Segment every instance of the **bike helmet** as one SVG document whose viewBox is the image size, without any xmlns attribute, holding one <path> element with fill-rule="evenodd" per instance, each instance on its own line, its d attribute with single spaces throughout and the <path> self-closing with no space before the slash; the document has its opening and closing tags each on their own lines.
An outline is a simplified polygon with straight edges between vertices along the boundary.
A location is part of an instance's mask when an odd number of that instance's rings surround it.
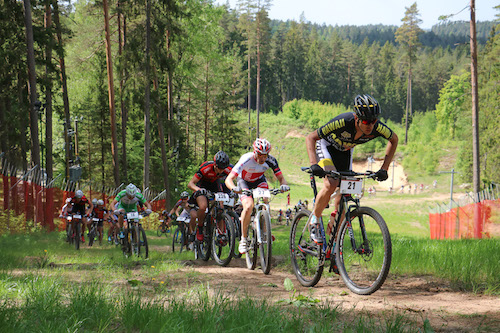
<svg viewBox="0 0 500 333">
<path fill-rule="evenodd" d="M 162 212 L 162 215 L 166 215 L 167 213 L 166 209 L 165 211 L 164 209 Z"/>
<path fill-rule="evenodd" d="M 214 157 L 214 161 L 216 165 L 219 169 L 224 169 L 228 167 L 229 165 L 229 159 L 228 155 L 224 152 L 223 151 L 218 151 L 215 155 Z"/>
<path fill-rule="evenodd" d="M 269 153 L 271 149 L 271 145 L 269 141 L 265 139 L 261 138 L 257 138 L 253 144 L 254 152 L 256 152 L 262 155 L 266 154 L 270 154 Z"/>
<path fill-rule="evenodd" d="M 132 197 L 137 193 L 137 188 L 134 184 L 130 183 L 130 184 L 126 186 L 126 192 L 127 196 Z"/>
<path fill-rule="evenodd" d="M 362 120 L 375 120 L 379 118 L 381 111 L 379 104 L 376 99 L 369 95 L 365 94 L 366 95 L 357 95 L 354 100 L 354 110 L 358 118 Z"/>
<path fill-rule="evenodd" d="M 185 199 L 189 197 L 189 193 L 187 191 L 183 191 L 180 196 L 182 198 L 180 199 Z"/>
<path fill-rule="evenodd" d="M 98 200 L 95 198 L 92 200 L 92 204 L 95 206 L 96 205 Z"/>
<path fill-rule="evenodd" d="M 84 195 L 83 191 L 79 190 L 78 189 L 75 193 L 75 197 L 81 199 Z"/>
<path fill-rule="evenodd" d="M 104 205 L 104 201 L 101 199 L 97 201 L 97 204 L 100 206 Z"/>
</svg>

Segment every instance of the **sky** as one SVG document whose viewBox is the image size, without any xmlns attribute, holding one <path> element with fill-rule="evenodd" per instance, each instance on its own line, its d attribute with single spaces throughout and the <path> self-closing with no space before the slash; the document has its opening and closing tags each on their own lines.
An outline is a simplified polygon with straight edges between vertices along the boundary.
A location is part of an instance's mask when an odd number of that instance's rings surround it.
<svg viewBox="0 0 500 333">
<path fill-rule="evenodd" d="M 452 21 L 461 20 L 466 21 L 470 20 L 470 13 L 468 9 L 471 0 L 272 0 L 269 15 L 271 19 L 299 21 L 302 12 L 307 22 L 330 25 L 358 25 L 379 24 L 400 26 L 406 11 L 405 7 L 410 7 L 415 1 L 422 21 L 420 28 L 429 29 L 434 25 L 439 23 L 438 17 L 442 15 L 458 14 L 449 20 Z M 500 4 L 500 0 L 476 0 L 476 21 L 491 21 L 496 19 L 495 14 L 500 14 L 500 11 L 492 8 Z M 214 0 L 218 4 L 229 4 L 232 9 L 236 8 L 238 0 Z"/>
</svg>

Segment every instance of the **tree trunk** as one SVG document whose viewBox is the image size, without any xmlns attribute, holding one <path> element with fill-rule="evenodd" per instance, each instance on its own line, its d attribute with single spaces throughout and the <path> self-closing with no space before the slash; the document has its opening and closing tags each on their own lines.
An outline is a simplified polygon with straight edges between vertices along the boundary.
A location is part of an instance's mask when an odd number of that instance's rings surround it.
<svg viewBox="0 0 500 333">
<path fill-rule="evenodd" d="M 208 102 L 209 94 L 209 86 L 208 82 L 209 78 L 209 63 L 207 62 L 206 66 L 205 97 L 205 113 L 204 117 L 205 125 L 204 149 L 204 160 L 206 161 L 208 157 L 208 144 L 209 122 L 209 100 Z"/>
<path fill-rule="evenodd" d="M 106 51 L 107 68 L 108 78 L 108 93 L 109 99 L 110 117 L 112 140 L 112 144 L 111 144 L 113 160 L 114 179 L 114 183 L 115 187 L 119 187 L 119 166 L 117 150 L 117 136 L 116 115 L 114 101 L 115 100 L 114 95 L 113 72 L 111 46 L 110 38 L 109 21 L 108 5 L 107 0 L 103 0 L 103 4 L 105 25 Z"/>
<path fill-rule="evenodd" d="M 470 28 L 471 44 L 470 42 L 471 56 L 471 75 L 472 97 L 472 114 L 473 146 L 473 182 L 474 192 L 477 196 L 480 190 L 480 181 L 479 138 L 479 115 L 478 92 L 477 62 L 477 44 L 476 33 L 475 0 L 471 0 L 470 7 L 471 13 Z"/>
<path fill-rule="evenodd" d="M 173 122 L 173 92 L 172 73 L 169 66 L 169 68 L 167 71 L 167 108 L 168 130 L 168 144 L 171 148 L 173 144 L 173 132 L 171 128 Z M 172 56 L 170 49 L 170 31 L 167 30 L 166 35 L 167 56 L 170 60 Z"/>
<path fill-rule="evenodd" d="M 50 68 L 49 64 L 52 62 L 52 47 L 50 41 L 46 47 L 46 56 L 45 54 L 46 62 L 46 104 L 45 108 L 46 112 L 46 158 L 46 170 L 48 179 L 51 180 L 53 177 L 53 172 L 52 143 L 53 139 L 52 122 L 52 80 Z M 45 7 L 45 28 L 50 29 L 52 22 L 51 0 L 46 0 Z"/>
<path fill-rule="evenodd" d="M 146 0 L 146 38 L 145 61 L 145 81 L 145 99 L 144 122 L 144 132 L 145 136 L 144 143 L 144 165 L 143 186 L 143 190 L 149 187 L 150 151 L 150 57 L 149 59 L 150 45 L 150 0 Z"/>
<path fill-rule="evenodd" d="M 128 179 L 127 156 L 127 140 L 126 136 L 128 112 L 124 99 L 124 93 L 125 79 L 127 75 L 127 70 L 123 69 L 120 73 L 120 94 L 121 124 L 121 130 L 122 152 L 122 171 L 123 179 Z M 117 16 L 118 26 L 119 46 L 118 51 L 120 56 L 121 56 L 126 44 L 126 18 L 121 12 L 121 1 L 118 1 L 118 18 Z M 121 20 L 123 16 L 123 33 L 122 31 Z"/>
<path fill-rule="evenodd" d="M 257 43 L 256 47 L 257 57 L 257 61 L 256 94 L 256 109 L 257 113 L 256 134 L 256 138 L 260 137 L 260 64 L 261 66 L 260 59 L 260 22 L 259 15 L 257 15 Z"/>
<path fill-rule="evenodd" d="M 70 149 L 70 144 L 68 132 L 70 121 L 69 99 L 68 95 L 67 84 L 67 79 L 66 75 L 65 68 L 64 52 L 62 42 L 62 31 L 59 19 L 59 10 L 57 1 L 54 1 L 53 5 L 54 11 L 53 15 L 54 17 L 54 22 L 56 29 L 60 70 L 60 77 L 62 85 L 63 102 L 64 110 L 65 124 L 64 128 L 65 146 L 65 163 L 66 169 L 65 176 L 68 181 L 69 178 L 69 171 Z"/>
<path fill-rule="evenodd" d="M 27 53 L 28 71 L 29 83 L 28 87 L 30 103 L 29 107 L 31 142 L 31 159 L 32 165 L 36 165 L 40 166 L 40 149 L 38 127 L 38 117 L 37 110 L 34 105 L 38 98 L 36 88 L 37 81 L 36 80 L 34 44 L 31 8 L 31 4 L 30 0 L 24 0 L 25 20 L 26 31 Z"/>
</svg>

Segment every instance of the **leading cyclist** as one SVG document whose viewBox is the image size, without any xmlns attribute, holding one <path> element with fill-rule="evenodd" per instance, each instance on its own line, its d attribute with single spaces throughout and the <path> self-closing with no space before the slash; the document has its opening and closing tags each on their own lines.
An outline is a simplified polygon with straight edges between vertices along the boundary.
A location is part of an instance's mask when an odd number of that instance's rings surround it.
<svg viewBox="0 0 500 333">
<path fill-rule="evenodd" d="M 398 144 L 398 136 L 385 124 L 378 119 L 382 110 L 377 102 L 371 95 L 356 95 L 354 102 L 354 112 L 347 112 L 339 115 L 306 137 L 306 145 L 312 171 L 315 176 L 324 177 L 325 170 L 348 171 L 352 169 L 352 150 L 356 145 L 365 143 L 378 137 L 382 137 L 388 140 L 384 161 L 380 170 L 375 173 L 376 180 L 385 181 L 388 177 L 387 171 L 392 160 Z M 323 243 L 319 225 L 322 221 L 321 216 L 331 196 L 339 185 L 339 179 L 324 178 L 324 186 L 317 195 L 311 219 L 311 239 L 318 244 Z M 335 202 L 335 208 L 339 208 L 340 196 L 337 196 Z"/>
<path fill-rule="evenodd" d="M 269 155 L 272 146 L 268 140 L 261 138 L 257 138 L 253 145 L 254 151 L 242 155 L 240 159 L 226 179 L 225 183 L 227 187 L 235 193 L 242 193 L 243 190 L 250 190 L 258 187 L 268 189 L 268 183 L 263 173 L 270 167 L 280 183 L 280 190 L 284 192 L 290 189 L 278 165 L 277 161 L 273 156 Z M 242 234 L 238 249 L 241 254 L 248 252 L 247 235 L 248 237 L 248 227 L 250 223 L 251 215 L 254 205 L 254 197 L 243 194 L 241 200 L 243 206 L 243 210 L 241 214 Z M 237 186 L 234 185 L 234 178 L 237 178 Z"/>
</svg>

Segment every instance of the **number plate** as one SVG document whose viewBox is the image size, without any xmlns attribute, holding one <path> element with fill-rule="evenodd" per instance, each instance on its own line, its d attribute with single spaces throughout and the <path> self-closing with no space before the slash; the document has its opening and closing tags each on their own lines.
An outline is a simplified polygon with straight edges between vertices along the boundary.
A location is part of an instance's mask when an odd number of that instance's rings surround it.
<svg viewBox="0 0 500 333">
<path fill-rule="evenodd" d="M 161 219 L 162 220 L 158 220 L 163 223 L 165 221 Z"/>
<path fill-rule="evenodd" d="M 99 218 L 93 218 L 93 221 L 98 222 L 99 220 Z"/>
<path fill-rule="evenodd" d="M 267 189 L 259 188 L 255 188 L 257 189 L 253 189 L 253 197 L 256 198 L 270 198 L 271 196 L 270 191 Z"/>
<path fill-rule="evenodd" d="M 234 198 L 230 198 L 228 202 L 225 203 L 225 205 L 230 207 L 234 207 L 235 198 L 234 200 Z"/>
<path fill-rule="evenodd" d="M 224 203 L 229 201 L 229 195 L 227 193 L 219 192 L 217 193 L 215 193 L 215 200 L 219 202 L 224 202 Z"/>
<path fill-rule="evenodd" d="M 73 218 L 77 219 L 81 219 L 81 215 L 73 215 Z"/>
<path fill-rule="evenodd" d="M 187 222 L 190 220 L 188 219 L 190 218 L 186 217 L 182 216 L 184 217 L 178 217 L 176 220 L 176 221 L 181 222 Z"/>
<path fill-rule="evenodd" d="M 127 212 L 127 217 L 129 220 L 134 219 L 139 219 L 139 213 L 137 212 L 129 212 L 128 214 Z"/>
<path fill-rule="evenodd" d="M 358 178 L 344 178 L 346 179 L 342 179 L 340 187 L 340 193 L 343 194 L 361 194 L 362 190 L 362 188 L 363 180 Z"/>
<path fill-rule="evenodd" d="M 67 216 L 66 220 L 67 219 L 69 221 L 73 220 L 72 219 L 72 216 Z"/>
</svg>

